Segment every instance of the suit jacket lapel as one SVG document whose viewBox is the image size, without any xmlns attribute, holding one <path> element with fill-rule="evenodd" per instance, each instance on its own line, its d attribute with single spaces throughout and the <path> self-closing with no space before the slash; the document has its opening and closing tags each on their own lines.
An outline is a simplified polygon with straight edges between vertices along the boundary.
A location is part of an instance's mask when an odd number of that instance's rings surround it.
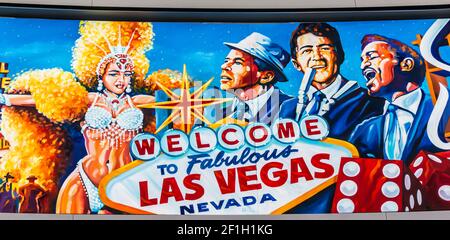
<svg viewBox="0 0 450 240">
<path fill-rule="evenodd" d="M 336 102 L 342 100 L 340 99 L 344 99 L 359 88 L 359 85 L 354 83 L 354 81 L 350 83 L 348 82 L 350 81 L 341 76 L 342 81 L 340 86 L 339 89 L 342 89 L 345 85 L 349 83 L 350 84 L 354 84 L 343 93 L 336 97 L 335 100 Z M 338 91 L 339 93 L 339 90 Z M 333 97 L 334 99 L 334 96 Z"/>
<path fill-rule="evenodd" d="M 347 90 L 339 96 L 336 98 L 332 97 L 335 102 L 331 105 L 329 111 L 328 110 L 325 114 L 324 112 L 324 116 L 328 116 L 330 113 L 339 108 L 339 105 L 343 102 L 347 101 L 347 99 L 352 97 L 355 95 L 353 94 L 357 89 L 358 91 L 359 86 L 356 84 L 352 86 Z M 343 77 L 341 75 L 342 82 L 339 88 L 340 89 L 346 85 L 349 81 Z"/>
<path fill-rule="evenodd" d="M 426 108 L 425 104 L 426 100 L 426 96 L 422 90 L 422 96 L 423 96 L 420 103 L 419 108 L 414 118 L 411 128 L 408 133 L 407 141 L 404 148 L 402 155 L 402 160 L 405 161 L 409 161 L 408 157 L 410 156 L 411 152 L 415 150 L 419 146 L 420 142 L 423 137 L 427 125 L 428 119 L 426 119 Z"/>
</svg>

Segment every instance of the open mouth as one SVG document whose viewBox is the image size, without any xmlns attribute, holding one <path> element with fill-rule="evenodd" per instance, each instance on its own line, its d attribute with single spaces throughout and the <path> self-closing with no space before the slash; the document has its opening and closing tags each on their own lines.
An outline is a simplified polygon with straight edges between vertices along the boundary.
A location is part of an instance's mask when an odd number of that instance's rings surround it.
<svg viewBox="0 0 450 240">
<path fill-rule="evenodd" d="M 230 77 L 227 75 L 222 74 L 221 77 L 220 83 L 221 82 L 223 84 L 228 82 L 232 80 L 231 77 Z"/>
<path fill-rule="evenodd" d="M 375 77 L 377 73 L 374 69 L 370 68 L 366 68 L 363 70 L 363 74 L 367 81 L 369 81 L 374 78 L 375 78 Z"/>
<path fill-rule="evenodd" d="M 119 89 L 123 89 L 125 86 L 125 84 L 121 83 L 117 83 L 116 82 L 115 87 Z"/>
<path fill-rule="evenodd" d="M 326 67 L 326 65 L 320 64 L 318 65 L 314 65 L 310 67 L 313 69 L 321 69 Z"/>
<path fill-rule="evenodd" d="M 363 75 L 367 81 L 366 86 L 369 88 L 373 85 L 375 78 L 377 74 L 376 70 L 375 70 L 371 68 L 365 68 L 363 71 Z"/>
</svg>

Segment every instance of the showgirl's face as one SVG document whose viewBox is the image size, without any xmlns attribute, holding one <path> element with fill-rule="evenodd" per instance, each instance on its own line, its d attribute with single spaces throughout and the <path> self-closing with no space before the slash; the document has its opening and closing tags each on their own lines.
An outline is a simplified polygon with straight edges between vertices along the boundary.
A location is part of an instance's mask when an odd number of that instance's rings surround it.
<svg viewBox="0 0 450 240">
<path fill-rule="evenodd" d="M 102 80 L 103 78 L 103 83 L 106 89 L 116 94 L 123 94 L 130 82 L 131 82 L 132 74 L 131 66 L 129 64 L 125 69 L 125 71 L 121 70 L 113 61 L 113 63 L 109 63 L 105 70 L 105 72 L 103 75 Z"/>
</svg>

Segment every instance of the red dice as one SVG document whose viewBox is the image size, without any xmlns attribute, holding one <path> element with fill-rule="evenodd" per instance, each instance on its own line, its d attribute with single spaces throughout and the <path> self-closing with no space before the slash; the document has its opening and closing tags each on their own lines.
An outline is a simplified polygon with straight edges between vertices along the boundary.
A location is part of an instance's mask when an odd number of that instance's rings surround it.
<svg viewBox="0 0 450 240">
<path fill-rule="evenodd" d="M 445 210 L 450 209 L 450 151 L 438 153 L 432 153 L 421 151 L 411 163 L 410 162 L 409 168 L 419 180 L 423 186 L 428 200 L 427 203 L 428 210 Z"/>
<path fill-rule="evenodd" d="M 403 211 L 419 211 L 426 210 L 427 202 L 427 196 L 426 191 L 422 185 L 419 181 L 410 170 L 410 169 L 404 166 L 403 183 L 403 191 L 402 195 L 403 199 Z"/>
<path fill-rule="evenodd" d="M 396 160 L 388 160 L 364 158 L 343 158 L 341 164 L 338 176 L 335 194 L 332 207 L 332 212 L 338 213 L 363 212 L 394 212 L 401 211 L 420 210 L 424 209 L 424 195 L 423 190 L 419 182 L 408 169 L 404 168 L 403 162 Z"/>
</svg>

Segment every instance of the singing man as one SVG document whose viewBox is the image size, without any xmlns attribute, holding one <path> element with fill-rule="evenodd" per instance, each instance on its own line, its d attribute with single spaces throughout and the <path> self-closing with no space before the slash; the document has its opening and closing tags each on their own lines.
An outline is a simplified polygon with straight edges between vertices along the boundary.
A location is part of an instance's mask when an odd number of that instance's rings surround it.
<svg viewBox="0 0 450 240">
<path fill-rule="evenodd" d="M 425 62 L 421 55 L 411 47 L 397 40 L 379 35 L 369 34 L 362 39 L 361 70 L 367 81 L 367 86 L 371 95 L 381 97 L 387 100 L 383 114 L 367 120 L 357 127 L 351 136 L 350 140 L 358 149 L 361 156 L 366 157 L 401 160 L 408 164 L 420 150 L 424 150 L 433 152 L 442 151 L 433 145 L 427 132 L 427 124 L 434 106 L 429 95 L 424 92 L 421 88 L 425 75 Z M 449 118 L 450 108 L 447 107 L 439 123 L 438 132 L 439 137 L 444 138 L 445 128 Z"/>
</svg>

